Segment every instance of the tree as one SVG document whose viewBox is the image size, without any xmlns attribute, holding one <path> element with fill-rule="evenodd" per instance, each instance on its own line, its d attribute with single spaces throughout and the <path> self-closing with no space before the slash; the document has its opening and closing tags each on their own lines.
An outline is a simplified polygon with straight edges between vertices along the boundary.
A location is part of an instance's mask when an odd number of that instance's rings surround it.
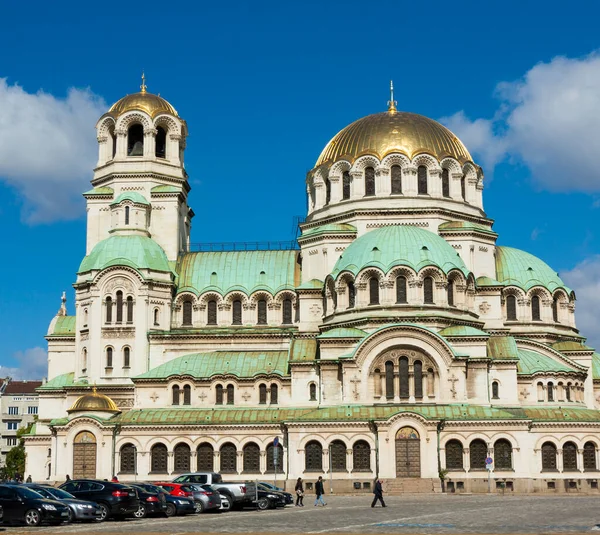
<svg viewBox="0 0 600 535">
<path fill-rule="evenodd" d="M 5 466 L 2 474 L 1 474 L 4 479 L 14 479 L 18 476 L 24 478 L 26 456 L 23 436 L 29 433 L 34 423 L 30 423 L 27 427 L 22 428 L 17 431 L 17 437 L 19 441 L 18 445 L 13 447 L 6 455 Z"/>
</svg>

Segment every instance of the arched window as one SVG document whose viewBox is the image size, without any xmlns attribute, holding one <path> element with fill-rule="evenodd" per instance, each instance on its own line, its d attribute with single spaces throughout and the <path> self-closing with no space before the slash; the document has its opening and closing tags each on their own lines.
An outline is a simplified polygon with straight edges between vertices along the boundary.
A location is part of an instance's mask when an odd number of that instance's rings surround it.
<svg viewBox="0 0 600 535">
<path fill-rule="evenodd" d="M 190 463 L 191 453 L 190 448 L 187 444 L 179 443 L 174 449 L 174 469 L 175 473 L 184 473 L 190 471 Z"/>
<path fill-rule="evenodd" d="M 547 442 L 542 445 L 541 451 L 542 455 L 542 470 L 549 471 L 557 471 L 557 449 L 555 445 L 551 442 Z"/>
<path fill-rule="evenodd" d="M 393 165 L 391 169 L 391 194 L 402 194 L 402 173 L 400 165 Z"/>
<path fill-rule="evenodd" d="M 416 399 L 423 399 L 423 384 L 422 365 L 422 361 L 415 361 L 413 366 L 414 372 L 414 395 Z"/>
<path fill-rule="evenodd" d="M 88 308 L 84 309 L 84 316 L 83 323 L 83 327 L 87 327 L 88 325 Z"/>
<path fill-rule="evenodd" d="M 128 134 L 127 153 L 128 156 L 143 156 L 144 152 L 144 137 L 143 126 L 140 124 L 136 124 L 131 126 L 128 130 Z"/>
<path fill-rule="evenodd" d="M 183 405 L 191 405 L 191 386 L 189 385 L 184 385 L 183 390 Z"/>
<path fill-rule="evenodd" d="M 577 446 L 572 442 L 566 442 L 563 447 L 563 471 L 577 471 Z"/>
<path fill-rule="evenodd" d="M 323 468 L 322 463 L 322 447 L 320 443 L 316 441 L 311 441 L 306 444 L 305 449 L 305 471 L 316 471 L 321 472 Z"/>
<path fill-rule="evenodd" d="M 325 181 L 325 186 L 326 196 L 325 203 L 327 206 L 330 202 L 331 198 L 331 185 L 330 180 L 326 178 Z"/>
<path fill-rule="evenodd" d="M 565 390 L 566 392 L 566 400 L 570 402 L 571 401 L 571 387 L 572 387 L 571 383 L 567 383 Z M 559 398 L 560 400 L 560 395 Z"/>
<path fill-rule="evenodd" d="M 233 405 L 234 403 L 234 385 L 230 384 L 228 384 L 226 389 L 227 395 L 227 404 L 229 405 Z"/>
<path fill-rule="evenodd" d="M 120 460 L 119 473 L 128 474 L 135 474 L 136 470 L 136 447 L 132 444 L 128 443 L 121 447 L 120 452 Z"/>
<path fill-rule="evenodd" d="M 242 304 L 241 300 L 234 300 L 232 304 L 232 324 L 235 325 L 242 325 Z"/>
<path fill-rule="evenodd" d="M 434 304 L 433 291 L 433 279 L 430 277 L 426 277 L 423 282 L 424 302 L 426 304 Z"/>
<path fill-rule="evenodd" d="M 267 385 L 265 384 L 260 384 L 259 387 L 259 404 L 266 404 L 267 402 Z"/>
<path fill-rule="evenodd" d="M 183 302 L 183 325 L 186 326 L 191 326 L 193 322 L 193 313 L 192 302 L 188 300 L 187 300 Z"/>
<path fill-rule="evenodd" d="M 215 392 L 215 402 L 218 406 L 223 404 L 223 386 L 219 384 L 220 385 L 216 385 Z"/>
<path fill-rule="evenodd" d="M 516 297 L 511 294 L 506 297 L 506 301 L 507 321 L 515 321 L 517 320 Z"/>
<path fill-rule="evenodd" d="M 277 458 L 275 462 L 275 446 L 271 443 L 267 445 L 266 451 L 267 463 L 266 472 L 275 472 L 275 468 L 278 473 L 283 473 L 283 456 L 284 452 L 282 444 L 278 444 L 277 449 Z"/>
<path fill-rule="evenodd" d="M 160 316 L 160 312 L 158 308 L 155 308 L 153 312 L 153 322 L 155 326 L 158 326 L 159 324 Z"/>
<path fill-rule="evenodd" d="M 310 401 L 316 401 L 317 399 L 317 390 L 316 385 L 315 383 L 311 383 L 309 386 L 309 395 Z"/>
<path fill-rule="evenodd" d="M 493 381 L 492 384 L 492 398 L 495 399 L 499 399 L 499 385 L 498 381 Z"/>
<path fill-rule="evenodd" d="M 346 447 L 345 443 L 340 440 L 334 440 L 331 444 L 329 450 L 331 457 L 331 465 L 332 471 L 337 472 L 343 472 L 347 470 L 346 465 Z"/>
<path fill-rule="evenodd" d="M 558 316 L 558 298 L 556 297 L 554 297 L 552 304 L 553 321 L 556 323 L 560 322 L 559 321 Z"/>
<path fill-rule="evenodd" d="M 292 324 L 292 301 L 290 298 L 286 298 L 283 300 L 282 315 L 282 323 L 287 325 L 288 324 Z"/>
<path fill-rule="evenodd" d="M 197 471 L 203 472 L 201 471 L 212 472 L 214 469 L 214 450 L 211 444 L 207 443 L 201 443 L 197 449 Z"/>
<path fill-rule="evenodd" d="M 112 321 L 112 307 L 113 303 L 112 302 L 112 298 L 108 295 L 105 300 L 106 308 L 106 323 L 111 323 Z"/>
<path fill-rule="evenodd" d="M 375 171 L 373 167 L 366 167 L 365 170 L 365 196 L 375 196 Z"/>
<path fill-rule="evenodd" d="M 262 325 L 267 325 L 267 302 L 264 298 L 257 301 L 257 324 Z"/>
<path fill-rule="evenodd" d="M 166 158 L 166 131 L 162 126 L 157 127 L 157 131 L 155 139 L 155 156 L 158 158 Z"/>
<path fill-rule="evenodd" d="M 356 296 L 356 291 L 354 283 L 352 281 L 348 281 L 347 285 L 348 291 L 348 308 L 354 308 L 355 304 Z"/>
<path fill-rule="evenodd" d="M 260 472 L 260 450 L 259 446 L 254 443 L 249 443 L 244 446 L 243 451 L 243 472 L 257 473 Z"/>
<path fill-rule="evenodd" d="M 117 323 L 121 323 L 123 320 L 123 292 L 119 290 L 119 291 L 116 292 L 116 319 Z"/>
<path fill-rule="evenodd" d="M 539 321 L 541 320 L 540 313 L 540 300 L 538 296 L 534 295 L 531 300 L 531 308 L 532 320 L 535 321 Z"/>
<path fill-rule="evenodd" d="M 462 199 L 466 201 L 466 180 L 464 174 L 461 178 L 461 193 Z"/>
<path fill-rule="evenodd" d="M 343 200 L 350 199 L 351 189 L 351 176 L 349 172 L 348 171 L 344 171 L 343 175 L 342 184 L 343 189 L 342 192 L 342 198 Z"/>
<path fill-rule="evenodd" d="M 597 466 L 596 463 L 596 445 L 592 442 L 588 442 L 584 444 L 583 457 L 583 462 L 584 470 L 588 471 L 595 471 Z"/>
<path fill-rule="evenodd" d="M 327 303 L 328 299 L 327 298 L 326 292 L 324 289 L 322 295 L 322 300 L 323 316 L 326 316 L 327 314 Z"/>
<path fill-rule="evenodd" d="M 353 460 L 353 471 L 371 471 L 371 449 L 369 445 L 365 440 L 359 440 L 354 443 L 352 448 Z"/>
<path fill-rule="evenodd" d="M 408 357 L 401 357 L 399 360 L 399 367 L 400 389 L 400 398 L 405 399 L 409 397 L 409 375 L 408 370 L 409 366 Z"/>
<path fill-rule="evenodd" d="M 455 305 L 454 298 L 454 286 L 453 281 L 448 281 L 447 290 L 447 296 L 448 304 L 449 306 L 453 306 Z"/>
<path fill-rule="evenodd" d="M 126 306 L 127 312 L 126 310 L 127 319 L 127 323 L 133 323 L 133 298 L 132 296 L 128 296 L 126 300 Z"/>
<path fill-rule="evenodd" d="M 131 224 L 130 223 L 130 208 L 129 206 L 125 206 L 125 220 L 124 224 L 127 225 Z"/>
<path fill-rule="evenodd" d="M 396 279 L 396 303 L 401 304 L 407 303 L 407 281 L 406 277 L 402 276 L 398 276 Z"/>
<path fill-rule="evenodd" d="M 178 385 L 174 385 L 172 388 L 172 405 L 179 405 L 180 403 L 180 389 Z"/>
<path fill-rule="evenodd" d="M 387 361 L 385 364 L 385 373 L 386 395 L 387 400 L 393 400 L 395 395 L 394 388 L 394 365 L 392 361 Z"/>
<path fill-rule="evenodd" d="M 508 440 L 504 439 L 498 439 L 494 444 L 494 466 L 496 470 L 512 470 L 512 445 Z"/>
<path fill-rule="evenodd" d="M 477 439 L 471 442 L 469 447 L 470 465 L 470 469 L 485 469 L 485 460 L 487 457 L 487 445 L 483 440 Z"/>
<path fill-rule="evenodd" d="M 107 347 L 109 348 L 106 348 L 106 367 L 108 368 L 112 368 L 113 366 L 113 350 L 111 347 Z"/>
<path fill-rule="evenodd" d="M 446 470 L 463 470 L 463 447 L 460 441 L 454 439 L 447 442 L 445 446 Z"/>
<path fill-rule="evenodd" d="M 273 383 L 270 388 L 270 401 L 271 405 L 278 404 L 278 385 Z"/>
<path fill-rule="evenodd" d="M 379 280 L 375 277 L 371 277 L 369 280 L 369 305 L 375 305 L 379 304 Z"/>
<path fill-rule="evenodd" d="M 444 168 L 442 171 L 442 193 L 443 197 L 450 197 L 450 188 L 449 173 L 448 169 Z"/>
<path fill-rule="evenodd" d="M 217 325 L 217 302 L 214 300 L 210 300 L 207 304 L 207 324 L 210 325 Z"/>
<path fill-rule="evenodd" d="M 237 453 L 236 446 L 231 443 L 226 443 L 221 447 L 220 452 L 220 473 L 237 473 Z"/>
<path fill-rule="evenodd" d="M 549 403 L 554 401 L 554 386 L 552 382 L 548 382 L 547 385 L 547 393 Z"/>
<path fill-rule="evenodd" d="M 87 369 L 87 350 L 85 347 L 82 352 L 82 372 L 85 372 Z"/>
<path fill-rule="evenodd" d="M 115 129 L 114 125 L 111 125 L 109 129 L 109 133 L 111 145 L 111 159 L 115 159 L 114 158 L 116 154 L 116 145 L 117 139 L 115 133 Z"/>
<path fill-rule="evenodd" d="M 418 194 L 428 194 L 427 173 L 427 168 L 424 166 L 419 166 L 417 171 L 418 187 Z"/>
<path fill-rule="evenodd" d="M 167 473 L 168 469 L 168 454 L 167 447 L 163 444 L 157 444 L 152 447 L 151 452 L 151 473 Z"/>
<path fill-rule="evenodd" d="M 123 350 L 123 367 L 125 368 L 129 368 L 130 366 L 130 348 L 126 346 Z"/>
</svg>

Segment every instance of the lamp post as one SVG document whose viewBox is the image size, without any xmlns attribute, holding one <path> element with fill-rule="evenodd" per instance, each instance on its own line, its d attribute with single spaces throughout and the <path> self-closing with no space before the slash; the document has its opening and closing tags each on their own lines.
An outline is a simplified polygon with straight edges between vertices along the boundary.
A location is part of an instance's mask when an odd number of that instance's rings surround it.
<svg viewBox="0 0 600 535">
<path fill-rule="evenodd" d="M 445 492 L 445 480 L 442 476 L 441 460 L 440 445 L 440 436 L 445 426 L 445 419 L 441 419 L 437 425 L 437 454 L 438 474 L 440 478 L 441 484 L 441 489 L 444 494 Z"/>
<path fill-rule="evenodd" d="M 331 443 L 328 447 L 329 466 L 330 482 L 330 494 L 334 493 L 333 492 L 332 481 L 332 462 L 331 447 Z"/>
</svg>

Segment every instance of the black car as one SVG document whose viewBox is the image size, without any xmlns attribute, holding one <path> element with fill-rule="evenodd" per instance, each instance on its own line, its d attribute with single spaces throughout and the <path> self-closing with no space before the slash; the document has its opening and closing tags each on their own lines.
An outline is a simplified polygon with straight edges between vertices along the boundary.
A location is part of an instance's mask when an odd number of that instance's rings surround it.
<svg viewBox="0 0 600 535">
<path fill-rule="evenodd" d="M 254 495 L 252 498 L 252 505 L 253 505 L 262 510 L 269 509 L 274 509 L 277 507 L 283 507 L 286 505 L 285 498 L 282 493 L 262 488 L 258 485 Z"/>
<path fill-rule="evenodd" d="M 166 506 L 164 512 L 166 516 L 170 517 L 178 515 L 195 514 L 195 504 L 193 499 L 183 497 L 175 496 L 165 492 L 161 487 L 147 483 L 136 483 L 135 486 L 153 492 L 162 493 L 165 498 Z"/>
<path fill-rule="evenodd" d="M 280 488 L 268 483 L 262 482 L 258 483 L 260 489 L 267 491 L 271 491 L 283 495 L 285 500 L 285 504 L 294 504 L 294 499 L 291 493 L 287 492 Z"/>
<path fill-rule="evenodd" d="M 50 500 L 43 497 L 39 494 L 26 487 L 18 485 L 0 485 L 0 504 L 4 512 L 3 521 L 4 524 L 23 523 L 29 526 L 37 526 L 43 523 L 48 523 L 54 525 L 58 525 L 69 520 L 69 512 L 68 507 L 56 500 Z"/>
<path fill-rule="evenodd" d="M 139 509 L 140 502 L 136 490 L 130 486 L 112 482 L 95 480 L 81 479 L 68 481 L 59 487 L 73 495 L 79 499 L 91 501 L 97 503 L 101 510 L 101 515 L 100 520 L 104 520 L 108 518 L 123 518 L 128 516 L 132 517 Z"/>
<path fill-rule="evenodd" d="M 138 510 L 134 515 L 137 518 L 144 518 L 149 515 L 166 514 L 167 505 L 164 491 L 157 490 L 157 491 L 146 489 L 136 484 L 130 485 L 136 489 L 140 503 Z"/>
<path fill-rule="evenodd" d="M 45 498 L 59 501 L 69 508 L 69 523 L 76 520 L 87 521 L 93 521 L 100 520 L 101 514 L 101 510 L 97 503 L 78 499 L 66 491 L 47 485 L 43 485 L 32 483 L 28 483 L 23 485 L 36 492 Z"/>
</svg>

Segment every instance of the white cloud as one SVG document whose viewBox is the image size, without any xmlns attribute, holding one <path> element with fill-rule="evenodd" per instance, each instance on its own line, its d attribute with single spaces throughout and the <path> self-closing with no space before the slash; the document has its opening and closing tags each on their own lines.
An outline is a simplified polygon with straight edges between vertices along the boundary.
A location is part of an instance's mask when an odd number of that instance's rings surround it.
<svg viewBox="0 0 600 535">
<path fill-rule="evenodd" d="M 105 112 L 106 106 L 103 100 L 86 89 L 69 89 L 66 98 L 59 98 L 41 91 L 34 94 L 28 93 L 18 85 L 9 85 L 6 78 L 0 78 L 0 179 L 17 190 L 24 200 L 22 218 L 29 223 L 39 223 L 62 219 L 73 219 L 83 213 L 84 204 L 80 194 L 88 188 L 93 168 L 97 160 L 97 147 L 94 126 L 99 117 Z"/>
<path fill-rule="evenodd" d="M 41 347 L 36 347 L 25 350 L 16 352 L 13 356 L 19 366 L 13 367 L 0 366 L 0 377 L 5 377 L 9 376 L 16 380 L 39 380 L 47 376 L 48 365 L 47 364 L 47 351 Z"/>
<path fill-rule="evenodd" d="M 480 161 L 487 173 L 492 172 L 495 165 L 507 158 L 523 163 L 530 169 L 533 179 L 545 189 L 557 191 L 600 191 L 600 178 L 598 160 L 600 152 L 600 137 L 598 133 L 598 118 L 600 114 L 600 55 L 596 53 L 577 59 L 557 57 L 548 63 L 541 63 L 533 67 L 520 80 L 500 83 L 496 91 L 501 103 L 493 118 L 469 120 L 463 111 L 440 120 L 462 139 L 467 147 Z"/>
<path fill-rule="evenodd" d="M 576 324 L 582 335 L 588 337 L 588 344 L 600 351 L 600 334 L 598 330 L 600 319 L 600 255 L 596 255 L 587 259 L 575 266 L 572 270 L 565 273 L 561 273 L 561 277 L 567 285 L 574 289 L 577 297 L 576 306 Z"/>
</svg>

